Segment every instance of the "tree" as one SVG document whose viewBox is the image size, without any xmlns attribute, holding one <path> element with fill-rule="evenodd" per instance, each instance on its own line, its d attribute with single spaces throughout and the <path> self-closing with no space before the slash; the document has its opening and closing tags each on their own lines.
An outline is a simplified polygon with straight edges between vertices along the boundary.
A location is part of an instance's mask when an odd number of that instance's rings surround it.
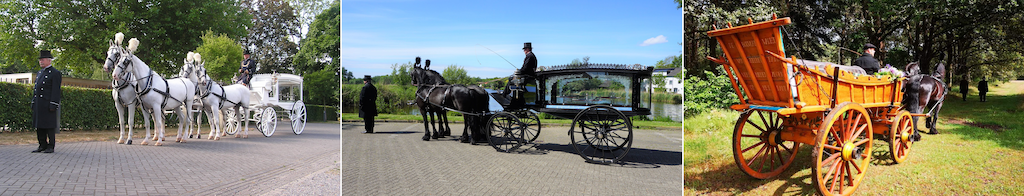
<svg viewBox="0 0 1024 196">
<path fill-rule="evenodd" d="M 0 29 L 4 29 L 0 33 L 0 73 L 17 73 L 28 72 L 39 69 L 36 57 L 39 51 L 35 49 L 31 34 L 37 10 L 25 6 L 30 4 L 20 1 L 5 1 L 0 4 Z"/>
<path fill-rule="evenodd" d="M 207 70 L 207 74 L 213 79 L 220 82 L 229 84 L 234 82 L 229 80 L 236 74 L 240 67 L 240 62 L 243 57 L 241 47 L 236 41 L 223 34 L 215 35 L 213 31 L 207 31 L 201 38 L 203 43 L 194 50 L 201 55 L 201 60 L 204 61 L 204 66 Z"/>
<path fill-rule="evenodd" d="M 208 30 L 238 38 L 244 34 L 244 28 L 250 24 L 247 19 L 248 15 L 240 10 L 233 0 L 217 0 L 200 2 L 180 0 L 168 0 L 156 2 L 144 1 L 110 1 L 92 0 L 72 1 L 24 0 L 11 3 L 29 10 L 7 17 L 26 18 L 18 21 L 16 25 L 27 31 L 29 39 L 42 41 L 41 49 L 51 49 L 55 51 L 54 65 L 72 77 L 90 77 L 104 60 L 109 40 L 113 38 L 114 33 L 122 32 L 126 35 L 126 39 L 134 37 L 139 39 L 141 43 L 139 51 L 135 54 L 157 72 L 163 75 L 177 74 L 182 58 L 189 51 L 198 46 L 203 31 Z"/>
<path fill-rule="evenodd" d="M 294 67 L 292 63 L 293 57 L 298 51 L 298 44 L 292 40 L 297 40 L 301 35 L 299 30 L 300 24 L 292 6 L 289 3 L 282 0 L 241 0 L 242 5 L 252 16 L 252 27 L 248 29 L 248 35 L 241 40 L 243 47 L 254 50 L 252 54 L 257 63 L 257 67 L 259 73 L 279 72 L 284 73 L 293 73 Z"/>
<path fill-rule="evenodd" d="M 467 71 L 463 68 L 454 64 L 447 67 L 443 70 L 442 75 L 448 83 L 453 84 L 461 84 L 468 85 L 473 84 L 473 79 L 468 76 Z"/>
<path fill-rule="evenodd" d="M 354 79 L 353 73 L 349 71 L 343 67 L 342 68 L 342 78 L 346 81 Z"/>
<path fill-rule="evenodd" d="M 389 75 L 392 79 L 393 84 L 402 85 L 411 85 L 411 75 L 410 73 L 412 69 L 412 62 L 408 62 L 400 65 L 396 63 L 391 66 L 393 72 Z"/>
<path fill-rule="evenodd" d="M 305 38 L 301 42 L 299 51 L 294 57 L 295 68 L 297 73 L 308 73 L 324 69 L 328 69 L 337 70 L 340 65 L 340 4 L 335 3 L 328 9 L 319 14 L 310 26 Z"/>
<path fill-rule="evenodd" d="M 337 93 L 340 92 L 336 73 L 325 69 L 304 75 L 303 88 L 304 94 L 305 94 L 303 102 L 310 104 L 339 106 L 339 97 Z"/>
<path fill-rule="evenodd" d="M 310 25 L 315 22 L 315 18 L 325 10 L 330 8 L 332 4 L 336 4 L 340 5 L 340 1 L 336 0 L 287 0 L 289 4 L 293 6 L 298 14 L 298 20 L 301 25 L 311 31 L 313 27 L 306 25 Z M 308 32 L 305 38 L 304 36 L 302 39 L 309 38 Z"/>
</svg>

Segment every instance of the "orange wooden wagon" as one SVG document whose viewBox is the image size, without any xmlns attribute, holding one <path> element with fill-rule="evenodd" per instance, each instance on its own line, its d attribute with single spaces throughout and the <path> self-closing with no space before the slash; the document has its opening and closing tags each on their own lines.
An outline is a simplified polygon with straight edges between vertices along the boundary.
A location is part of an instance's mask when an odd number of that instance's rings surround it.
<svg viewBox="0 0 1024 196">
<path fill-rule="evenodd" d="M 903 162 L 912 143 L 913 126 L 910 113 L 901 107 L 903 83 L 904 77 L 863 75 L 863 68 L 785 57 L 780 27 L 792 23 L 789 18 L 778 19 L 773 16 L 773 20 L 750 24 L 709 31 L 708 35 L 718 41 L 724 52 L 725 58 L 706 57 L 723 66 L 741 103 L 730 107 L 742 113 L 736 123 L 733 136 L 733 151 L 736 164 L 745 173 L 755 178 L 764 179 L 777 176 L 791 165 L 801 144 L 812 145 L 813 178 L 819 192 L 824 195 L 850 195 L 859 185 L 866 173 L 872 157 L 871 150 L 874 133 L 889 139 L 891 155 L 895 162 Z"/>
</svg>

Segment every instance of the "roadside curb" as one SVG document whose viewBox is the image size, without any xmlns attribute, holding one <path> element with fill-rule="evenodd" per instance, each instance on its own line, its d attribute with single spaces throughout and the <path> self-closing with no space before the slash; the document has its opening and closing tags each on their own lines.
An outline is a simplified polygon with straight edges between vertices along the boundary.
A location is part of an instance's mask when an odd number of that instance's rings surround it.
<svg viewBox="0 0 1024 196">
<path fill-rule="evenodd" d="M 417 120 L 374 120 L 374 122 L 397 123 L 423 123 L 423 121 Z M 678 127 L 647 127 L 644 129 L 663 130 L 677 130 L 682 131 L 682 126 Z M 542 123 L 541 127 L 564 126 L 571 126 L 571 124 L 557 123 Z M 363 121 L 359 120 L 343 120 L 342 123 L 363 123 Z M 448 121 L 451 123 L 464 124 L 464 121 Z M 640 127 L 634 125 L 634 129 L 639 129 Z"/>
</svg>

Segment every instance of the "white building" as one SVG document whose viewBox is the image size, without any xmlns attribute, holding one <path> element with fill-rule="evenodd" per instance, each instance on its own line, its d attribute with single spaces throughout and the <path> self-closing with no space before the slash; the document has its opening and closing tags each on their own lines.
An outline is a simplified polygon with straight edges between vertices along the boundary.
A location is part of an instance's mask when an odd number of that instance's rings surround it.
<svg viewBox="0 0 1024 196">
<path fill-rule="evenodd" d="M 62 78 L 61 86 L 70 86 L 88 88 L 111 89 L 111 85 L 110 81 L 83 79 L 67 77 L 66 76 Z M 36 72 L 31 72 L 27 73 L 0 74 L 0 82 L 17 83 L 32 85 L 34 84 L 36 76 Z"/>
<path fill-rule="evenodd" d="M 665 82 L 664 87 L 666 90 L 666 92 L 670 92 L 679 94 L 683 94 L 684 89 L 683 88 L 683 79 L 675 76 L 684 70 L 681 68 L 663 68 L 661 69 L 655 69 L 652 75 L 658 75 L 665 76 Z"/>
</svg>

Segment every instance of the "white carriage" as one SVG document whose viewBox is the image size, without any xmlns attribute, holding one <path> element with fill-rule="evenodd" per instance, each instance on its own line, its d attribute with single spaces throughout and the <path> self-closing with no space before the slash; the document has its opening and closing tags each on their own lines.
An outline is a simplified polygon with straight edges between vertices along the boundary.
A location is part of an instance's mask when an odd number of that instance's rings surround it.
<svg viewBox="0 0 1024 196">
<path fill-rule="evenodd" d="M 306 123 L 306 108 L 302 100 L 303 77 L 297 75 L 289 74 L 276 73 L 274 74 L 255 74 L 251 80 L 251 96 L 248 108 L 252 112 L 248 121 L 256 122 L 256 129 L 261 132 L 264 136 L 269 137 L 273 135 L 275 131 L 279 117 L 283 118 L 286 117 L 294 134 L 298 135 L 301 134 Z M 236 119 L 235 114 L 233 110 L 224 110 L 226 117 L 226 133 L 234 135 L 239 129 L 240 124 Z"/>
</svg>

